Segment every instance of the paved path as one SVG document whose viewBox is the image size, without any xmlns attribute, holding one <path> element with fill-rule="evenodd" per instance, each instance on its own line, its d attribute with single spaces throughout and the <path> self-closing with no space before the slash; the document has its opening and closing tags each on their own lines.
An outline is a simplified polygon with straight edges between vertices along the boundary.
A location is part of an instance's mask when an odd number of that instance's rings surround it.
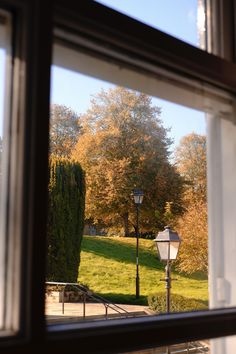
<svg viewBox="0 0 236 354">
<path fill-rule="evenodd" d="M 57 322 L 73 320 L 83 320 L 84 308 L 83 303 L 64 303 L 64 315 L 62 312 L 62 303 L 56 302 L 46 302 L 46 317 L 48 322 Z M 98 303 L 86 303 L 85 311 L 86 319 L 94 319 L 104 317 L 105 319 L 106 310 L 105 305 Z M 146 306 L 116 304 L 119 306 L 130 314 L 130 316 L 141 316 L 148 315 L 152 314 L 148 307 Z M 108 307 L 107 311 L 108 317 L 113 318 L 118 313 L 113 309 Z"/>
</svg>

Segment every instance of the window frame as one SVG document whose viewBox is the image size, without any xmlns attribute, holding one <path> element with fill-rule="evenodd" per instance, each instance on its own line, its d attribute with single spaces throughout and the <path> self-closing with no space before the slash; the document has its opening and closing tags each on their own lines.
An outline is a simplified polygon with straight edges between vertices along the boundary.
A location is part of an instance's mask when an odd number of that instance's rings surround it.
<svg viewBox="0 0 236 354">
<path fill-rule="evenodd" d="M 10 110 L 11 120 L 14 124 L 15 136 L 11 149 L 11 159 L 12 169 L 18 169 L 12 177 L 9 200 L 11 218 L 9 225 L 8 258 L 7 271 L 5 278 L 8 289 L 7 314 L 5 330 L 1 331 L 0 340 L 0 346 L 7 352 L 17 352 L 23 350 L 32 351 L 32 343 L 35 343 L 35 338 L 43 339 L 45 332 L 44 299 L 45 293 L 44 284 L 45 280 L 46 244 L 47 207 L 48 157 L 49 111 L 51 50 L 52 36 L 52 2 L 49 1 L 46 12 L 40 1 L 12 0 L 4 0 L 0 2 L 0 7 L 12 15 L 12 48 L 13 56 L 11 68 Z"/>
<path fill-rule="evenodd" d="M 78 346 L 83 353 L 90 352 L 112 353 L 177 343 L 192 340 L 212 338 L 236 334 L 236 308 L 230 308 L 188 313 L 174 314 L 122 320 L 113 320 L 84 324 L 63 324 L 46 326 L 44 311 L 47 213 L 48 156 L 50 86 L 50 70 L 53 38 L 52 31 L 55 27 L 65 30 L 90 40 L 94 43 L 99 42 L 104 52 L 78 44 L 77 48 L 90 54 L 94 53 L 105 60 L 119 62 L 139 72 L 156 75 L 155 67 L 160 67 L 188 78 L 209 84 L 235 95 L 236 91 L 236 66 L 233 62 L 225 60 L 194 47 L 93 1 L 81 2 L 74 0 L 60 0 L 48 1 L 46 6 L 41 0 L 0 0 L 0 7 L 14 13 L 13 50 L 21 65 L 13 65 L 12 113 L 16 118 L 22 131 L 18 143 L 20 148 L 18 157 L 22 163 L 22 179 L 19 183 L 22 188 L 22 193 L 19 207 L 22 211 L 19 243 L 15 245 L 21 259 L 20 276 L 21 284 L 19 329 L 15 336 L 1 336 L 0 341 L 0 348 L 4 346 L 8 353 L 30 353 L 36 346 L 42 350 L 48 349 L 61 353 L 70 347 Z M 14 278 L 20 275 L 17 271 Z M 20 85 L 15 85 L 19 79 Z M 67 42 L 68 47 L 73 44 Z M 218 2 L 214 1 L 216 8 Z"/>
</svg>

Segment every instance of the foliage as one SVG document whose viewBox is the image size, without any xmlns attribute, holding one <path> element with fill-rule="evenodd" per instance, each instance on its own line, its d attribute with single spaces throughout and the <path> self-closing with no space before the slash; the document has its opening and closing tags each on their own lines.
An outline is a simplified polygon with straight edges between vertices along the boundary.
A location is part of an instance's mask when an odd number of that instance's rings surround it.
<svg viewBox="0 0 236 354">
<path fill-rule="evenodd" d="M 193 273 L 199 271 L 207 272 L 208 268 L 208 244 L 207 221 L 207 207 L 205 202 L 200 200 L 199 201 L 195 200 L 194 202 L 190 203 L 184 215 L 179 219 L 177 229 L 178 233 L 181 235 L 182 243 L 180 247 L 180 251 L 178 257 L 178 269 L 183 271 L 187 273 Z"/>
<path fill-rule="evenodd" d="M 77 141 L 81 128 L 78 115 L 73 111 L 69 108 L 64 105 L 54 104 L 51 106 L 50 127 L 50 153 L 58 156 L 65 157 L 70 157 L 71 152 L 73 148 Z"/>
<path fill-rule="evenodd" d="M 208 308 L 207 303 L 197 299 L 188 298 L 184 296 L 177 294 L 173 294 L 172 292 L 171 296 L 170 307 L 170 311 L 173 312 L 185 312 L 190 311 L 203 310 Z M 155 311 L 159 314 L 164 313 L 166 313 L 166 294 L 165 292 L 161 292 L 154 295 L 150 295 L 148 298 L 148 304 L 151 310 Z"/>
<path fill-rule="evenodd" d="M 53 156 L 50 158 L 49 171 L 50 176 L 49 187 L 49 205 L 48 228 L 48 244 L 47 281 L 77 282 L 78 268 L 80 260 L 80 250 L 82 238 L 84 223 L 85 187 L 84 174 L 79 164 L 68 160 L 68 159 Z"/>
<path fill-rule="evenodd" d="M 87 196 L 86 203 L 86 217 L 96 223 L 101 223 L 111 228 L 123 228 L 123 235 L 129 235 L 130 227 L 136 228 L 136 210 L 131 195 L 133 188 L 141 188 L 144 192 L 144 200 L 141 207 L 140 230 L 144 232 L 161 229 L 164 225 L 163 215 L 166 202 L 170 200 L 174 202 L 173 214 L 181 212 L 180 204 L 182 185 L 182 180 L 175 167 L 169 163 L 169 148 L 172 142 L 167 136 L 168 130 L 163 127 L 160 117 L 160 108 L 151 105 L 151 98 L 143 94 L 118 87 L 107 91 L 102 90 L 91 102 L 91 107 L 81 119 L 83 126 L 83 134 L 79 135 L 79 139 L 72 156 L 80 162 L 86 173 Z M 159 213 L 156 218 L 156 209 Z"/>
<path fill-rule="evenodd" d="M 169 202 L 167 201 L 164 208 L 164 220 L 166 225 L 172 226 L 173 222 L 174 224 L 175 216 L 172 211 L 173 209 L 173 202 Z"/>
<path fill-rule="evenodd" d="M 182 138 L 179 145 L 176 150 L 175 154 L 175 158 L 178 170 L 185 180 L 186 186 L 186 190 L 189 194 L 189 199 L 191 198 L 202 199 L 206 201 L 207 186 L 206 173 L 206 138 L 204 135 L 200 135 L 192 133 Z"/>
<path fill-rule="evenodd" d="M 178 269 L 188 273 L 193 273 L 197 271 L 202 271 L 207 272 L 208 266 L 208 236 L 206 191 L 207 193 L 206 168 L 206 137 L 192 133 L 192 134 L 185 136 L 181 141 L 176 153 L 176 160 L 179 171 L 186 181 L 184 200 L 185 212 L 178 220 L 175 227 L 182 239 L 182 242 L 177 260 L 178 264 Z"/>
<path fill-rule="evenodd" d="M 140 287 L 140 299 L 136 300 L 135 295 L 136 261 L 136 239 L 128 237 L 86 236 L 84 236 L 82 241 L 81 254 L 81 259 L 79 271 L 79 281 L 84 284 L 87 284 L 91 290 L 109 299 L 114 302 L 120 303 L 141 304 L 147 305 L 147 297 L 151 294 L 165 290 L 165 283 L 159 280 L 165 276 L 164 264 L 158 259 L 156 247 L 153 240 L 139 239 L 139 265 Z M 208 296 L 208 292 L 207 277 L 201 273 L 192 275 L 178 274 L 172 266 L 172 277 L 178 279 L 172 282 L 172 288 L 173 292 L 191 298 L 201 299 L 207 302 Z"/>
</svg>

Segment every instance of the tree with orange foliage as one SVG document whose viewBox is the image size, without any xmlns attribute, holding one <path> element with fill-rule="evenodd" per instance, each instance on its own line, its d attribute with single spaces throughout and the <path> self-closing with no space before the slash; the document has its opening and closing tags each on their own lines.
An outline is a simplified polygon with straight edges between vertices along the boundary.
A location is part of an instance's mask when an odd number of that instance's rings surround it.
<svg viewBox="0 0 236 354">
<path fill-rule="evenodd" d="M 177 267 L 182 271 L 189 273 L 200 271 L 206 272 L 208 268 L 208 237 L 207 214 L 207 205 L 206 196 L 207 190 L 206 167 L 206 137 L 204 136 L 193 133 L 184 137 L 181 141 L 176 151 L 176 161 L 178 169 L 185 181 L 185 188 L 184 199 L 185 211 L 183 215 L 178 218 L 176 228 L 182 239 L 182 243 L 180 248 L 180 252 L 178 256 L 178 263 Z"/>
<path fill-rule="evenodd" d="M 145 195 L 141 210 L 140 231 L 156 230 L 163 227 L 163 215 L 166 202 L 171 199 L 175 205 L 179 205 L 182 185 L 180 177 L 175 168 L 169 161 L 169 148 L 172 142 L 167 136 L 168 130 L 163 127 L 160 117 L 161 109 L 152 105 L 151 98 L 144 94 L 135 92 L 124 88 L 118 87 L 107 91 L 103 90 L 95 96 L 88 111 L 81 119 L 83 129 L 72 155 L 82 166 L 86 174 L 86 217 L 96 223 L 101 223 L 108 227 L 123 230 L 122 234 L 128 236 L 131 228 L 136 226 L 135 209 L 131 193 L 134 188 L 141 188 Z M 173 213 L 177 213 L 179 209 L 175 208 Z M 156 218 L 157 209 L 160 217 Z"/>
<path fill-rule="evenodd" d="M 78 139 L 78 135 L 80 134 L 81 127 L 79 117 L 75 112 L 65 105 L 53 104 L 51 105 L 50 124 L 50 154 L 60 157 L 65 157 L 69 158 L 72 150 L 76 143 Z"/>
</svg>

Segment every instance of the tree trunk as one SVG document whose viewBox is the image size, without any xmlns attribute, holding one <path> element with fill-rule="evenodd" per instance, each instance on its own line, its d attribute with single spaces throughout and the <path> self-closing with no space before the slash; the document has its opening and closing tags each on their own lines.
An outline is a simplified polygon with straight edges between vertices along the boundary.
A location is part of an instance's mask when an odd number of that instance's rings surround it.
<svg viewBox="0 0 236 354">
<path fill-rule="evenodd" d="M 128 213 L 127 211 L 124 215 L 123 213 L 122 219 L 123 217 L 124 234 L 125 237 L 128 237 L 129 235 L 129 226 Z"/>
<path fill-rule="evenodd" d="M 138 229 L 137 231 L 137 226 L 135 225 L 133 225 L 134 231 L 136 236 Z"/>
</svg>

